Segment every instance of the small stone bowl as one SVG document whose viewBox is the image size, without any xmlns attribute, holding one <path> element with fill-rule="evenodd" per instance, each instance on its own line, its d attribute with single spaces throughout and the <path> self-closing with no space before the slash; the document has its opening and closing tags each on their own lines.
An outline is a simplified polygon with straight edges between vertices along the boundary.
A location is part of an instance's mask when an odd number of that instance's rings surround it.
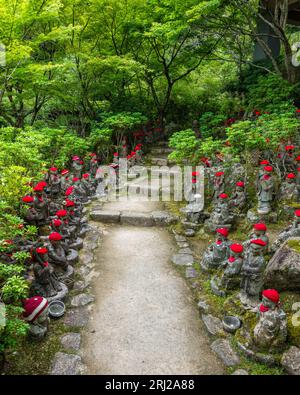
<svg viewBox="0 0 300 395">
<path fill-rule="evenodd" d="M 49 307 L 49 316 L 51 316 L 53 318 L 58 318 L 62 317 L 65 313 L 66 307 L 65 309 L 65 304 L 61 301 L 58 300 L 50 302 Z"/>
<path fill-rule="evenodd" d="M 235 316 L 225 316 L 222 321 L 223 327 L 225 331 L 231 333 L 235 333 L 241 326 L 241 322 L 239 318 Z"/>
</svg>

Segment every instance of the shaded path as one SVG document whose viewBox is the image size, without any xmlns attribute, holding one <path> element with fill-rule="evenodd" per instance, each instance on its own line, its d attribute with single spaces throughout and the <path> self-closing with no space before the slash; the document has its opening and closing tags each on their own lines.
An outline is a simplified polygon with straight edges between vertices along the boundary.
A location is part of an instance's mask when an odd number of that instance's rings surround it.
<svg viewBox="0 0 300 395">
<path fill-rule="evenodd" d="M 198 317 L 199 313 L 192 299 L 192 295 L 185 281 L 172 266 L 170 258 L 176 249 L 171 236 L 166 229 L 154 228 L 140 228 L 129 226 L 110 225 L 106 227 L 104 239 L 96 254 L 96 270 L 99 274 L 93 285 L 93 292 L 96 298 L 89 326 L 83 338 L 83 355 L 88 374 L 223 374 L 222 366 L 210 349 L 207 336 Z M 147 212 L 147 203 L 132 203 L 132 209 Z M 120 210 L 119 202 L 108 203 L 110 209 Z"/>
</svg>

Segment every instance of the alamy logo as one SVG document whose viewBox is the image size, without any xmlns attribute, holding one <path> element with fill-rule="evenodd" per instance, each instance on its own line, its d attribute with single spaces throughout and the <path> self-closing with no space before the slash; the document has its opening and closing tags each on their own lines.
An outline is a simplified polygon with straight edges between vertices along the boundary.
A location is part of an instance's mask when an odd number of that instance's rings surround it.
<svg viewBox="0 0 300 395">
<path fill-rule="evenodd" d="M 6 48 L 4 44 L 0 43 L 0 67 L 2 67 L 6 66 Z"/>
</svg>

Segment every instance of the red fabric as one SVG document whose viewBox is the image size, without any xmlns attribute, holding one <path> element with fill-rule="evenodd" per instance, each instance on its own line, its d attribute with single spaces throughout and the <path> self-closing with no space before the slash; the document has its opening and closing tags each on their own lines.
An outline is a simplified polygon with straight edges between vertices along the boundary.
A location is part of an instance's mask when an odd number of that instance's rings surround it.
<svg viewBox="0 0 300 395">
<path fill-rule="evenodd" d="M 265 312 L 269 311 L 269 308 L 265 306 L 262 304 L 260 306 L 260 312 Z"/>
<path fill-rule="evenodd" d="M 56 216 L 61 217 L 66 217 L 68 213 L 67 212 L 66 210 L 59 210 L 58 212 L 57 210 Z"/>
<path fill-rule="evenodd" d="M 262 246 L 266 246 L 267 243 L 264 241 L 260 239 L 255 239 L 250 241 L 252 242 L 250 243 Z"/>
<path fill-rule="evenodd" d="M 236 186 L 240 187 L 244 187 L 245 185 L 245 183 L 241 181 L 240 181 L 236 183 Z"/>
<path fill-rule="evenodd" d="M 296 178 L 296 175 L 293 173 L 289 173 L 286 178 L 288 179 L 292 179 Z"/>
<path fill-rule="evenodd" d="M 36 252 L 41 255 L 47 254 L 48 252 L 47 248 L 43 247 L 40 247 L 36 249 Z"/>
<path fill-rule="evenodd" d="M 60 241 L 62 240 L 62 236 L 58 233 L 56 232 L 54 232 L 49 235 L 49 240 L 52 241 Z"/>
<path fill-rule="evenodd" d="M 224 172 L 221 171 L 216 173 L 215 174 L 216 177 L 220 177 L 220 176 L 224 175 Z"/>
<path fill-rule="evenodd" d="M 230 247 L 231 250 L 236 253 L 242 253 L 243 251 L 243 246 L 240 244 L 239 244 L 235 243 L 237 244 L 232 244 Z"/>
<path fill-rule="evenodd" d="M 235 262 L 236 258 L 232 256 L 230 256 L 228 260 L 231 264 L 232 263 Z"/>
<path fill-rule="evenodd" d="M 277 304 L 279 302 L 280 296 L 277 290 L 273 289 L 267 289 L 262 292 L 262 295 L 271 301 Z"/>
<path fill-rule="evenodd" d="M 26 196 L 22 198 L 22 201 L 25 203 L 32 203 L 34 200 L 35 199 L 31 196 Z"/>
<path fill-rule="evenodd" d="M 266 166 L 265 165 L 264 170 L 268 172 L 272 172 L 273 171 L 273 167 L 271 166 Z"/>
<path fill-rule="evenodd" d="M 220 228 L 216 229 L 216 232 L 221 234 L 226 237 L 228 236 L 229 232 L 227 228 Z"/>
<path fill-rule="evenodd" d="M 224 193 L 223 193 L 219 195 L 219 198 L 223 199 L 227 199 L 228 197 L 228 195 Z"/>
<path fill-rule="evenodd" d="M 258 223 L 254 225 L 253 228 L 260 231 L 266 231 L 267 229 L 266 225 L 263 223 Z"/>
</svg>

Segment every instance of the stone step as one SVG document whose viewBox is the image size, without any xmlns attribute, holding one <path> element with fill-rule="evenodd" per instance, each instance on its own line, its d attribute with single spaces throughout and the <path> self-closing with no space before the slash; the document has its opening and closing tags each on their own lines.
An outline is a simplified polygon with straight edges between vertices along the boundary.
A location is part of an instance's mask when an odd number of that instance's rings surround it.
<svg viewBox="0 0 300 395">
<path fill-rule="evenodd" d="M 168 160 L 168 158 L 156 157 L 152 157 L 151 159 L 151 163 L 152 165 L 161 166 L 165 166 L 174 165 L 177 164 L 173 161 Z"/>
<path fill-rule="evenodd" d="M 91 212 L 90 217 L 92 220 L 104 223 L 118 223 L 123 225 L 138 226 L 143 227 L 162 226 L 168 226 L 173 223 L 177 223 L 177 218 L 171 216 L 168 212 L 160 211 L 149 213 L 140 212 L 124 211 L 100 210 L 95 210 Z"/>
<path fill-rule="evenodd" d="M 170 148 L 152 148 L 151 151 L 150 151 L 152 155 L 159 155 L 164 154 L 168 155 L 172 153 L 174 151 Z"/>
</svg>

